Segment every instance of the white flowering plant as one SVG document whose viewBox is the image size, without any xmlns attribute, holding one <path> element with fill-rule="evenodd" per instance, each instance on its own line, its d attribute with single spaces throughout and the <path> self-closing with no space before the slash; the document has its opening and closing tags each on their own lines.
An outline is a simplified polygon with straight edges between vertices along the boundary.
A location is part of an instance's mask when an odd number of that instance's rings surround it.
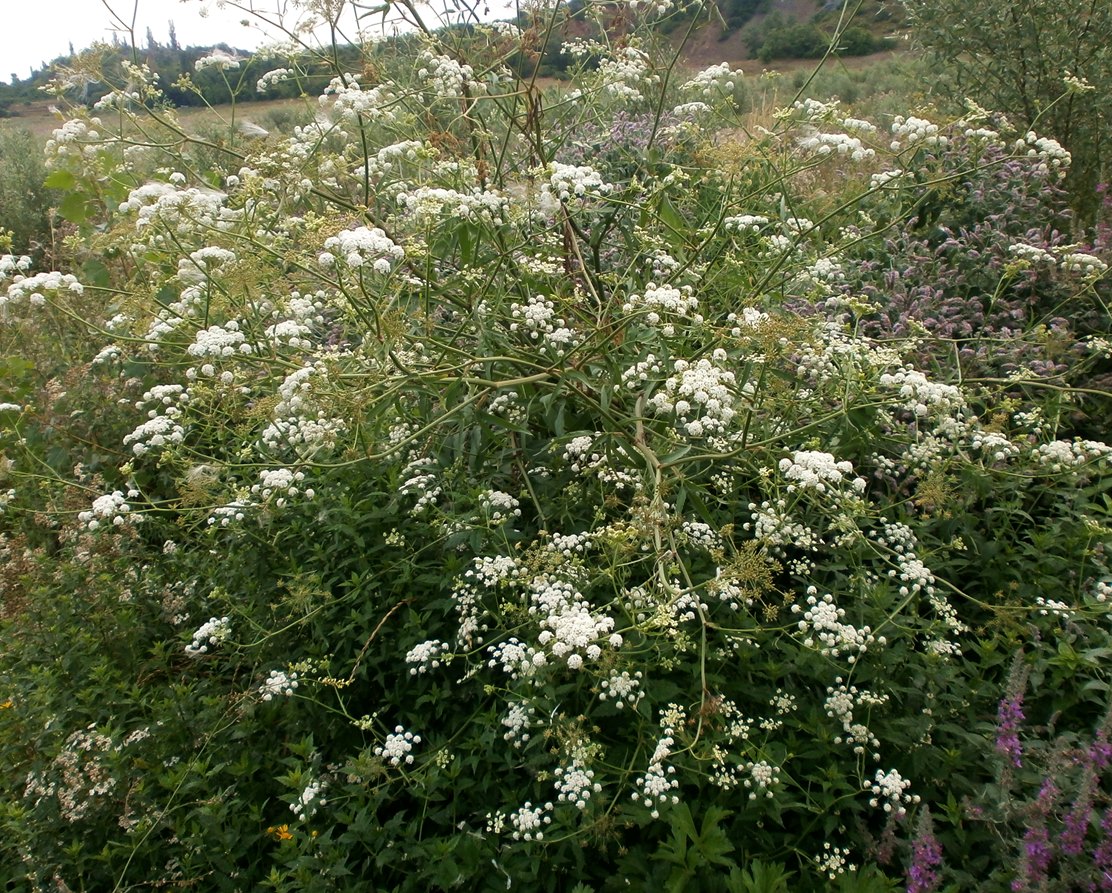
<svg viewBox="0 0 1112 893">
<path fill-rule="evenodd" d="M 122 110 L 118 127 L 77 112 L 58 162 L 82 200 L 77 235 L 53 271 L 0 259 L 3 355 L 39 356 L 56 344 L 56 374 L 23 366 L 0 386 L 0 477 L 5 649 L 0 664 L 6 882 L 93 890 L 147 883 L 323 891 L 354 883 L 380 889 L 741 889 L 759 862 L 816 889 L 844 872 L 864 890 L 910 871 L 916 815 L 928 808 L 958 872 L 1007 871 L 988 834 L 970 843 L 960 803 L 997 777 L 993 722 L 1017 650 L 1032 667 L 1032 707 L 1070 733 L 1104 711 L 1110 626 L 1107 507 L 1110 447 L 1086 436 L 1068 382 L 964 381 L 947 343 L 863 334 L 864 299 L 841 291 L 865 253 L 918 213 L 920 200 L 990 164 L 1048 166 L 1053 147 L 1001 135 L 991 156 L 953 151 L 968 122 L 933 123 L 912 113 L 883 128 L 826 103 L 798 102 L 744 141 L 668 111 L 736 71 L 683 82 L 647 24 L 570 91 L 547 95 L 503 66 L 557 10 L 536 7 L 531 29 L 425 30 L 408 63 L 368 42 L 363 74 L 336 70 L 313 126 L 212 152 L 162 108 Z M 578 157 L 576 136 L 601 122 L 625 134 L 606 155 Z M 135 152 L 137 127 L 164 136 L 158 164 Z M 1081 287 L 1098 287 L 1106 271 L 1086 261 Z M 75 765 L 76 731 L 100 729 Z M 804 297 L 829 301 L 810 316 L 791 310 Z"/>
</svg>

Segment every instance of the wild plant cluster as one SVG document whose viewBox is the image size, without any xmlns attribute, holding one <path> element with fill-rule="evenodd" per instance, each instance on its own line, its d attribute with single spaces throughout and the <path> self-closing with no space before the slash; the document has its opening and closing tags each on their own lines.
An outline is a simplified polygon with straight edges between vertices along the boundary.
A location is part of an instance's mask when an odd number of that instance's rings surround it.
<svg viewBox="0 0 1112 893">
<path fill-rule="evenodd" d="M 36 269 L 31 257 L 0 257 L 0 592 L 5 612 L 0 674 L 0 874 L 10 890 L 455 890 L 1110 889 L 1108 658 L 1112 644 L 1108 447 L 1096 434 L 1108 409 L 1098 384 L 1109 355 L 1107 251 L 1073 238 L 1056 188 L 1071 159 L 1056 141 L 1008 129 L 981 109 L 950 123 L 917 111 L 875 122 L 803 96 L 758 128 L 742 128 L 730 66 L 682 73 L 653 30 L 669 6 L 629 3 L 618 40 L 567 46 L 580 67 L 571 90 L 545 92 L 504 65 L 547 39 L 553 8 L 512 23 L 423 31 L 424 50 L 402 61 L 365 46 L 362 71 L 337 70 L 310 125 L 267 136 L 231 124 L 220 139 L 191 138 L 140 63 L 97 110 L 73 109 L 46 148 L 70 234 L 59 269 Z"/>
</svg>

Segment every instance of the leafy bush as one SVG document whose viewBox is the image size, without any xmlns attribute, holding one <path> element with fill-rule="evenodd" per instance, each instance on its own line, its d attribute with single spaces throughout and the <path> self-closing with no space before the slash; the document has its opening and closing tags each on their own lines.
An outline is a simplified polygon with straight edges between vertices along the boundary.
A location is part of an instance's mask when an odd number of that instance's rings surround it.
<svg viewBox="0 0 1112 893">
<path fill-rule="evenodd" d="M 1112 90 L 1112 66 L 1107 35 L 1112 32 L 1112 5 L 1078 0 L 1063 2 L 1034 2 L 1020 6 L 983 0 L 903 0 L 916 38 L 932 55 L 931 80 L 937 89 L 963 103 L 968 97 L 1011 117 L 1020 127 L 1037 129 L 1060 140 L 1073 155 L 1074 161 L 1068 183 L 1075 205 L 1089 225 L 1099 210 L 1096 185 L 1109 180 L 1109 149 L 1112 127 L 1106 104 L 1095 99 Z"/>
<path fill-rule="evenodd" d="M 45 172 L 40 141 L 28 131 L 4 128 L 0 130 L 0 206 L 3 210 L 2 228 L 10 232 L 12 241 L 9 249 L 22 254 L 49 241 L 48 211 L 50 204 L 50 194 L 44 187 Z"/>
<path fill-rule="evenodd" d="M 59 271 L 34 273 L 30 258 L 0 258 L 3 362 L 16 374 L 0 377 L 2 586 L 0 876 L 11 889 L 111 890 L 141 884 L 300 891 L 473 889 L 876 890 L 946 880 L 990 890 L 1038 880 L 1016 870 L 1019 811 L 989 822 L 1018 675 L 1024 675 L 1026 721 L 1078 743 L 1108 711 L 1108 447 L 1069 434 L 1071 387 L 968 386 L 928 335 L 865 330 L 860 315 L 884 312 L 843 287 L 847 268 L 867 283 L 873 261 L 934 202 L 960 252 L 982 236 L 964 226 L 1002 203 L 1012 217 L 999 242 L 1052 224 L 1062 147 L 982 132 L 976 119 L 940 126 L 910 115 L 884 131 L 831 105 L 802 100 L 740 139 L 736 73 L 717 65 L 683 82 L 656 47 L 645 9 L 622 46 L 573 45 L 575 90 L 545 97 L 505 65 L 562 13 L 549 9 L 522 35 L 510 24 L 426 33 L 407 61 L 365 47 L 367 79 L 337 70 L 317 120 L 287 135 L 190 137 L 141 67 L 112 95 L 118 126 L 78 111 L 47 145 L 62 212 L 79 233 Z M 1101 287 L 1107 267 L 1046 237 L 1064 296 Z M 1034 329 L 1016 365 L 1038 375 L 1055 339 Z M 1108 347 L 1097 337 L 1073 364 L 1082 376 Z M 792 312 L 801 300 L 826 310 L 841 298 L 844 318 Z M 1106 846 L 1099 822 L 1088 821 L 1080 852 Z M 1009 200 L 1006 190 L 1037 180 L 1049 188 Z M 1011 801 L 1037 801 L 1021 778 Z M 1084 784 L 1103 791 L 1104 764 Z M 980 283 L 972 256 L 961 273 Z"/>
</svg>

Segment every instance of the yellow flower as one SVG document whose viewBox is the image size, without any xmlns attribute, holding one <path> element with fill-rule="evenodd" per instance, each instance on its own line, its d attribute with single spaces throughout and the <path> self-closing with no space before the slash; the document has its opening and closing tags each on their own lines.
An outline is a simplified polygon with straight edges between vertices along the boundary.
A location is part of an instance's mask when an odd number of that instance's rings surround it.
<svg viewBox="0 0 1112 893">
<path fill-rule="evenodd" d="M 13 707 L 13 702 L 10 698 L 3 701 L 5 702 L 0 703 L 0 710 L 9 709 Z"/>
<path fill-rule="evenodd" d="M 293 840 L 293 836 L 289 831 L 289 827 L 287 823 L 279 826 L 271 826 L 266 829 L 266 833 L 278 841 Z"/>
</svg>

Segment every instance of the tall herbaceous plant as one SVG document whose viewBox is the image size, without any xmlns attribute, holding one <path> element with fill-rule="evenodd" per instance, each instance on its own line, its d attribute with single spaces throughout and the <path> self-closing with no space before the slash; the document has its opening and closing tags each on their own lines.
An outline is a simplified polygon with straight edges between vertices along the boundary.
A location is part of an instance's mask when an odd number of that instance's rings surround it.
<svg viewBox="0 0 1112 893">
<path fill-rule="evenodd" d="M 564 51 L 573 77 L 548 88 L 534 75 L 541 53 L 565 27 L 563 7 L 530 6 L 513 22 L 435 27 L 406 2 L 390 6 L 418 27 L 405 37 L 319 51 L 292 42 L 256 86 L 325 83 L 300 127 L 269 134 L 238 111 L 199 136 L 163 102 L 160 82 L 136 59 L 93 109 L 73 106 L 45 150 L 65 239 L 47 267 L 27 256 L 0 257 L 0 540 L 5 627 L 0 679 L 1 875 L 14 890 L 614 890 L 935 889 L 943 882 L 987 890 L 1105 882 L 1112 855 L 1108 787 L 1109 517 L 1104 381 L 1109 353 L 1105 249 L 1072 241 L 1056 194 L 1071 157 L 1052 139 L 1016 132 L 982 109 L 947 124 L 914 109 L 892 120 L 864 121 L 836 103 L 801 99 L 757 124 L 738 111 L 741 74 L 724 64 L 693 73 L 675 65 L 675 38 L 708 14 L 698 9 L 667 42 L 656 29 L 679 11 L 669 5 L 585 3 Z M 222 52 L 196 65 L 240 90 L 239 59 Z"/>
</svg>

